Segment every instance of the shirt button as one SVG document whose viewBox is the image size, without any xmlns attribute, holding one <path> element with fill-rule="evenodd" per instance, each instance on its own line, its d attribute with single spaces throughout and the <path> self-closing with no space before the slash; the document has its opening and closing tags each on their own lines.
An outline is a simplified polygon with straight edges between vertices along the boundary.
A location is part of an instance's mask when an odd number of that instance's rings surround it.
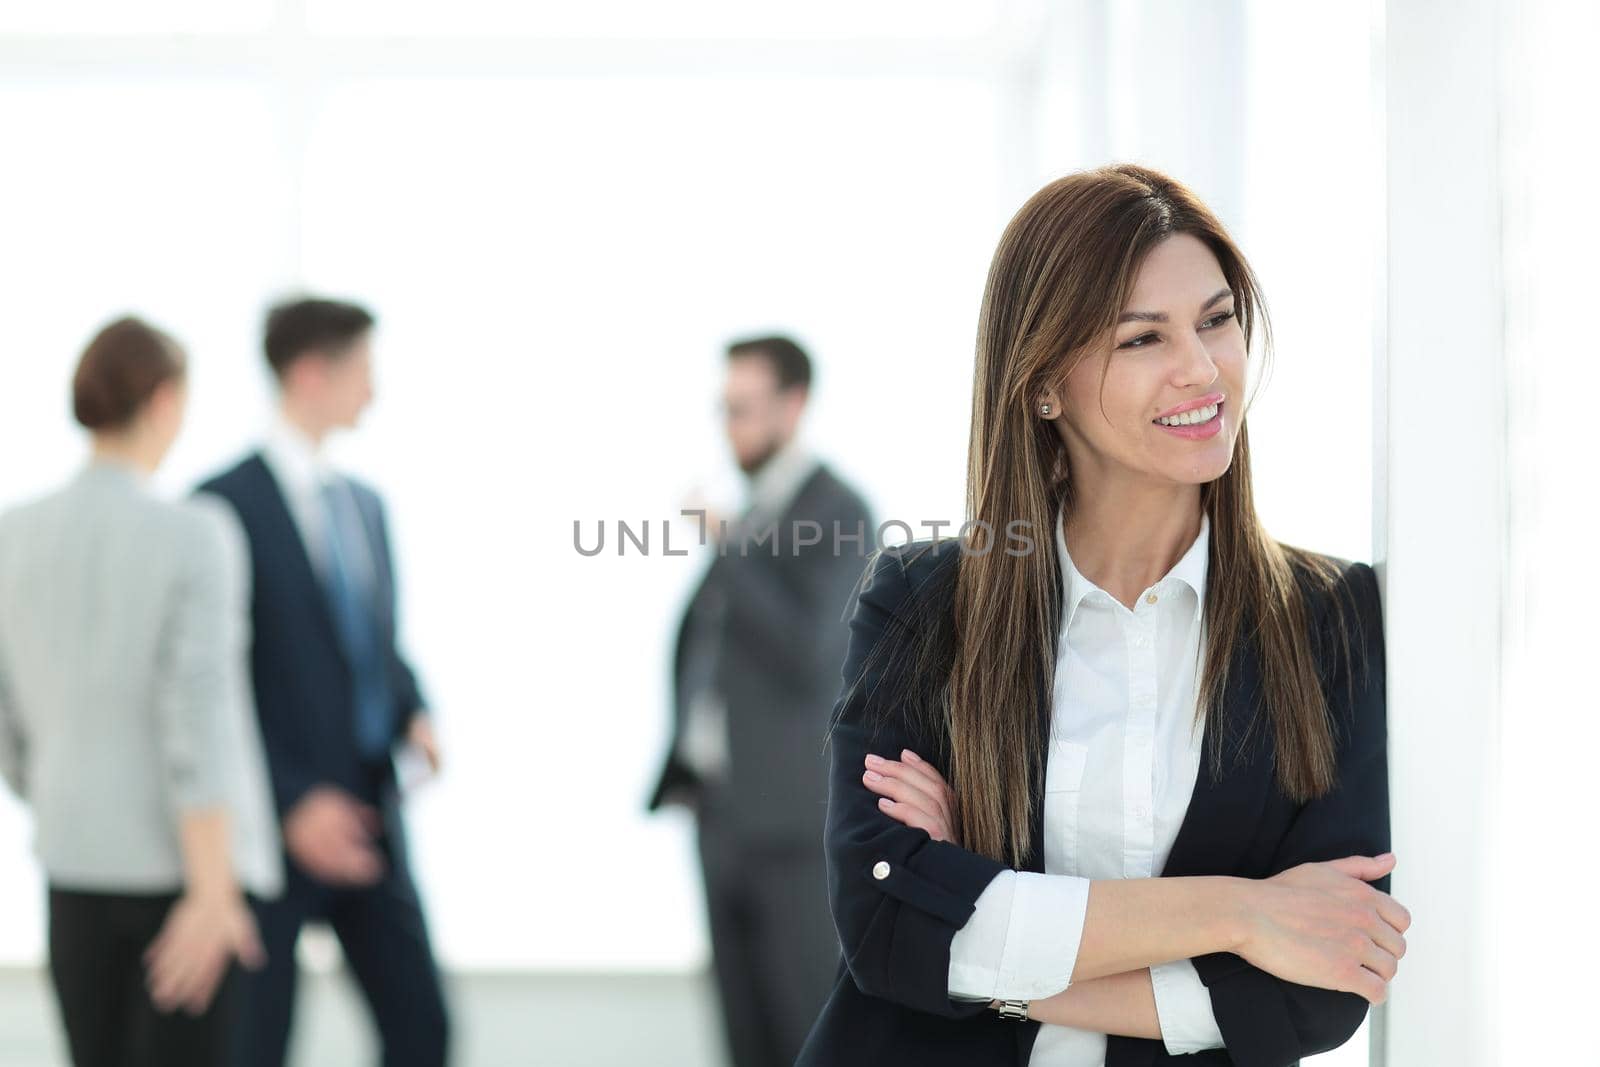
<svg viewBox="0 0 1600 1067">
<path fill-rule="evenodd" d="M 882 880 L 887 878 L 891 869 L 889 863 L 885 861 L 878 861 L 872 869 L 873 877 L 878 880 Z"/>
<path fill-rule="evenodd" d="M 1155 593 L 1151 593 L 1146 596 L 1146 603 L 1151 604 L 1157 603 L 1157 596 Z"/>
</svg>

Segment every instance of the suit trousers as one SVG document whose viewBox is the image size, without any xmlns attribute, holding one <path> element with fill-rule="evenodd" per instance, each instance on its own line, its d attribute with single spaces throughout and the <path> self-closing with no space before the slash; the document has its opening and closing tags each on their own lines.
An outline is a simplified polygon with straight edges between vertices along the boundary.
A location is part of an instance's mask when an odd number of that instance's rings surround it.
<svg viewBox="0 0 1600 1067">
<path fill-rule="evenodd" d="M 386 868 L 379 883 L 362 887 L 333 887 L 313 880 L 286 855 L 286 887 L 278 898 L 257 903 L 256 916 L 269 964 L 260 971 L 245 973 L 246 1011 L 237 1033 L 234 1062 L 239 1067 L 283 1067 L 289 1039 L 298 973 L 294 951 L 302 927 L 311 920 L 328 922 L 339 941 L 344 958 L 364 997 L 378 1031 L 382 1067 L 442 1067 L 447 1062 L 449 1023 L 441 980 L 430 945 L 422 904 L 407 864 L 397 824 L 379 840 Z"/>
<path fill-rule="evenodd" d="M 705 786 L 697 805 L 697 842 L 703 878 L 715 978 L 721 1004 L 724 1034 L 733 1067 L 791 1067 L 835 982 L 841 951 L 828 906 L 825 859 L 819 830 L 817 838 L 753 839 L 736 834 L 725 797 L 713 786 Z"/>
<path fill-rule="evenodd" d="M 238 1008 L 240 970 L 236 963 L 225 973 L 207 1010 L 196 1017 L 181 1009 L 169 1013 L 159 1010 L 149 998 L 142 955 L 158 934 L 178 893 L 130 894 L 81 891 L 51 886 L 48 895 L 48 933 L 50 970 L 74 1067 L 218 1067 L 226 1062 L 227 1039 Z"/>
</svg>

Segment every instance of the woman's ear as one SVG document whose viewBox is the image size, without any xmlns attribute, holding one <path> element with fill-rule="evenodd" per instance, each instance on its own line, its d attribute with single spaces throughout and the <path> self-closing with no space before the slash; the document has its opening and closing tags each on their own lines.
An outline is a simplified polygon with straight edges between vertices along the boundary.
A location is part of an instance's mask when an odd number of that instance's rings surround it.
<svg viewBox="0 0 1600 1067">
<path fill-rule="evenodd" d="M 176 428 L 182 423 L 186 397 L 186 383 L 181 375 L 166 379 L 154 388 L 146 402 L 144 416 L 147 421 L 157 427 L 164 436 L 175 436 Z"/>
</svg>

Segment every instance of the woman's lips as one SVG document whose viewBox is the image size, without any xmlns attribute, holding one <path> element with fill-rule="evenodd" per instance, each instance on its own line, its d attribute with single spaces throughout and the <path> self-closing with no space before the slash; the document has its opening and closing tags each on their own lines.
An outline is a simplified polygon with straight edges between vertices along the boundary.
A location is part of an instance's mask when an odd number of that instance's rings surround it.
<svg viewBox="0 0 1600 1067">
<path fill-rule="evenodd" d="M 1155 422 L 1151 423 L 1159 429 L 1172 435 L 1191 440 L 1207 439 L 1219 433 L 1225 413 L 1225 401 L 1219 401 L 1217 414 L 1207 422 L 1194 425 L 1170 426 Z"/>
</svg>

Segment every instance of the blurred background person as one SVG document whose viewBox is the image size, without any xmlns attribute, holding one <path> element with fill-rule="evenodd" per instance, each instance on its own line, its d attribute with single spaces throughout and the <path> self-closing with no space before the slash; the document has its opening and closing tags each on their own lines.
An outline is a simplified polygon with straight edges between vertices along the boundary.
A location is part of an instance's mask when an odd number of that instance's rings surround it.
<svg viewBox="0 0 1600 1067">
<path fill-rule="evenodd" d="M 354 428 L 373 397 L 370 312 L 352 303 L 299 298 L 273 307 L 267 318 L 263 349 L 280 387 L 279 416 L 262 448 L 200 487 L 231 504 L 247 533 L 254 570 L 252 655 L 256 702 L 286 854 L 286 891 L 257 911 L 269 963 L 251 978 L 246 1025 L 239 1027 L 239 1062 L 257 1067 L 282 1067 L 289 1037 L 297 973 L 295 946 L 307 921 L 330 923 L 373 1015 L 386 1067 L 435 1067 L 445 1062 L 448 1040 L 446 1004 L 407 854 L 393 750 L 403 740 L 421 751 L 436 772 L 440 756 L 416 677 L 396 646 L 394 576 L 383 504 L 374 489 L 330 467 L 320 449 L 334 430 Z"/>
<path fill-rule="evenodd" d="M 811 360 L 800 346 L 785 336 L 741 340 L 729 346 L 723 397 L 727 442 L 748 483 L 747 506 L 723 536 L 722 517 L 706 509 L 704 530 L 716 553 L 680 624 L 675 657 L 672 743 L 648 807 L 680 803 L 694 810 L 716 981 L 726 1037 L 736 1067 L 789 1067 L 834 979 L 839 946 L 828 911 L 821 835 L 827 800 L 822 740 L 838 687 L 849 630 L 841 614 L 873 543 L 875 523 L 863 498 L 814 454 L 799 432 L 811 387 Z"/>
<path fill-rule="evenodd" d="M 83 352 L 73 382 L 73 413 L 92 434 L 92 455 L 68 485 L 0 516 L 0 770 L 35 818 L 35 848 L 48 880 L 49 966 L 74 1065 L 211 1066 L 220 1062 L 238 1003 L 238 963 L 258 968 L 265 960 L 245 893 L 275 894 L 282 878 L 260 745 L 245 684 L 247 574 L 240 534 L 220 508 L 156 497 L 148 483 L 183 426 L 187 357 L 171 337 L 136 318 L 121 318 L 102 329 Z"/>
</svg>

